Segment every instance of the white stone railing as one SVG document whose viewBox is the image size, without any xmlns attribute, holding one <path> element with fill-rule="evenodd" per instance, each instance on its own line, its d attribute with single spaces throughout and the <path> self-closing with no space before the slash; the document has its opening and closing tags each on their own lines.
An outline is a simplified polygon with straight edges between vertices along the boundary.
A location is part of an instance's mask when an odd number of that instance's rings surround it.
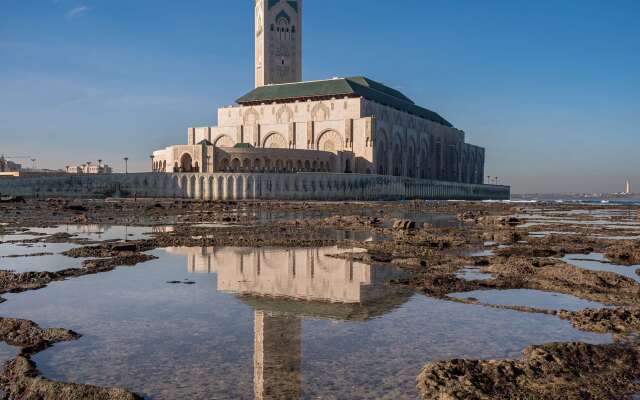
<svg viewBox="0 0 640 400">
<path fill-rule="evenodd" d="M 136 173 L 130 174 L 92 175 L 45 177 L 0 178 L 0 195 L 7 195 L 42 198 L 55 197 L 88 198 L 119 197 L 162 198 L 176 198 L 218 201 L 265 199 L 284 200 L 390 200 L 413 199 L 452 200 L 482 200 L 489 199 L 502 200 L 510 198 L 510 186 L 480 185 L 389 176 L 328 173 Z"/>
</svg>

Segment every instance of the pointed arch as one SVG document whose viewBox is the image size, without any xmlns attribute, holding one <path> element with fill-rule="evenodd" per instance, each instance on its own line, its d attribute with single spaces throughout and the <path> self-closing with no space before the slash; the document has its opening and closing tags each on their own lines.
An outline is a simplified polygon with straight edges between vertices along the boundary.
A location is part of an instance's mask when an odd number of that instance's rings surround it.
<svg viewBox="0 0 640 400">
<path fill-rule="evenodd" d="M 217 136 L 214 141 L 214 147 L 234 147 L 236 143 L 235 142 L 232 138 L 227 135 L 223 134 L 222 134 L 218 136 Z"/>
<path fill-rule="evenodd" d="M 334 130 L 326 130 L 319 135 L 316 145 L 316 149 L 322 151 L 326 151 L 336 153 L 343 150 L 344 146 L 344 141 L 342 137 L 339 133 Z"/>
<path fill-rule="evenodd" d="M 277 132 L 271 132 L 266 135 L 262 145 L 263 148 L 274 148 L 285 149 L 287 148 L 287 144 L 286 140 L 283 135 Z"/>
</svg>

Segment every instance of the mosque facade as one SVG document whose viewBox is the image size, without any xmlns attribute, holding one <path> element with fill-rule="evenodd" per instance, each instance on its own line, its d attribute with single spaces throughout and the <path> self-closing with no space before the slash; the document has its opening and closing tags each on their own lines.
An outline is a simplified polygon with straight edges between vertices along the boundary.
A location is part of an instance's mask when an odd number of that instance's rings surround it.
<svg viewBox="0 0 640 400">
<path fill-rule="evenodd" d="M 302 81 L 302 0 L 255 0 L 255 88 L 235 101 L 237 105 L 218 109 L 218 126 L 188 128 L 186 144 L 170 146 L 152 153 L 153 172 L 176 173 L 267 173 L 271 174 L 316 173 L 382 175 L 482 185 L 484 175 L 485 149 L 465 142 L 465 133 L 434 111 L 421 107 L 400 91 L 363 76 L 310 81 Z"/>
</svg>

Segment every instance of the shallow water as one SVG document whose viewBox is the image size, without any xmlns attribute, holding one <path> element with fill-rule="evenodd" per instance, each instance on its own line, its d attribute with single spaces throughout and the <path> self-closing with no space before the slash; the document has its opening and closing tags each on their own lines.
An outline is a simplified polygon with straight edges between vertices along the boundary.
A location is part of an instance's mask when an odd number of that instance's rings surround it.
<svg viewBox="0 0 640 400">
<path fill-rule="evenodd" d="M 65 256 L 59 253 L 78 247 L 78 245 L 66 243 L 38 243 L 27 246 L 7 243 L 0 245 L 0 270 L 10 270 L 18 272 L 45 271 L 51 271 L 53 272 L 68 268 L 78 268 L 82 266 L 82 262 L 88 258 L 73 258 Z M 33 256 L 13 257 L 9 257 L 13 255 L 31 255 Z M 45 255 L 32 255 L 41 253 L 54 253 Z"/>
<path fill-rule="evenodd" d="M 636 281 L 636 282 L 640 283 L 640 277 L 635 273 L 636 269 L 640 268 L 640 265 L 630 266 L 615 265 L 607 263 L 604 255 L 599 253 L 590 253 L 592 254 L 585 255 L 577 254 L 565 256 L 562 260 L 567 263 L 576 267 L 587 270 L 612 272 L 626 277 Z"/>
<path fill-rule="evenodd" d="M 543 309 L 577 311 L 587 308 L 602 308 L 606 306 L 600 303 L 581 299 L 574 296 L 557 293 L 526 289 L 517 289 L 499 290 L 480 290 L 461 293 L 453 293 L 448 295 L 455 298 L 475 298 L 481 303 L 493 305 L 502 305 L 523 306 Z"/>
<path fill-rule="evenodd" d="M 147 238 L 152 232 L 165 232 L 171 228 L 163 226 L 155 227 L 108 225 L 60 225 L 60 226 L 49 228 L 31 228 L 30 231 L 50 235 L 58 233 L 67 233 L 74 236 L 77 239 L 83 239 L 99 241 L 106 240 L 134 240 Z"/>
<path fill-rule="evenodd" d="M 0 365 L 4 365 L 6 362 L 11 360 L 16 357 L 16 356 L 19 352 L 19 348 L 11 346 L 3 342 L 0 342 Z"/>
<path fill-rule="evenodd" d="M 483 358 L 518 357 L 524 346 L 554 341 L 610 342 L 611 336 L 576 331 L 569 323 L 553 317 L 431 299 L 383 284 L 397 271 L 324 256 L 337 248 L 307 249 L 175 248 L 151 252 L 161 258 L 132 268 L 119 268 L 112 272 L 54 283 L 41 290 L 7 295 L 7 302 L 0 305 L 2 315 L 30 319 L 46 327 L 64 327 L 84 334 L 79 341 L 58 344 L 34 357 L 44 376 L 65 381 L 122 387 L 142 393 L 153 399 L 249 399 L 258 396 L 292 398 L 416 399 L 415 379 L 425 362 L 458 357 Z M 192 285 L 166 283 L 187 279 L 196 283 Z"/>
<path fill-rule="evenodd" d="M 486 249 L 482 250 L 477 250 L 465 251 L 461 252 L 462 255 L 470 257 L 490 257 L 494 255 L 494 250 L 492 249 Z"/>
<path fill-rule="evenodd" d="M 493 278 L 492 274 L 479 272 L 478 268 L 469 267 L 459 271 L 455 274 L 458 278 L 470 281 L 476 280 L 479 281 L 490 280 Z"/>
</svg>

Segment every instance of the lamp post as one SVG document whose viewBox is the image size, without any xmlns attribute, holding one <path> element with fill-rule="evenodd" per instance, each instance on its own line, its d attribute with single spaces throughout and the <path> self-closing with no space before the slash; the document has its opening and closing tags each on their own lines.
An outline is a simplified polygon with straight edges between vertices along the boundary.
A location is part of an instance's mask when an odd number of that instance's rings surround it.
<svg viewBox="0 0 640 400">
<path fill-rule="evenodd" d="M 129 158 L 127 157 L 122 158 L 124 159 L 125 165 L 125 174 L 128 174 L 128 162 Z"/>
<path fill-rule="evenodd" d="M 487 183 L 490 184 L 491 184 L 491 176 L 487 176 Z"/>
<path fill-rule="evenodd" d="M 154 155 L 150 155 L 152 170 L 152 172 L 156 172 L 156 169 L 154 164 L 154 160 L 155 156 Z"/>
</svg>

